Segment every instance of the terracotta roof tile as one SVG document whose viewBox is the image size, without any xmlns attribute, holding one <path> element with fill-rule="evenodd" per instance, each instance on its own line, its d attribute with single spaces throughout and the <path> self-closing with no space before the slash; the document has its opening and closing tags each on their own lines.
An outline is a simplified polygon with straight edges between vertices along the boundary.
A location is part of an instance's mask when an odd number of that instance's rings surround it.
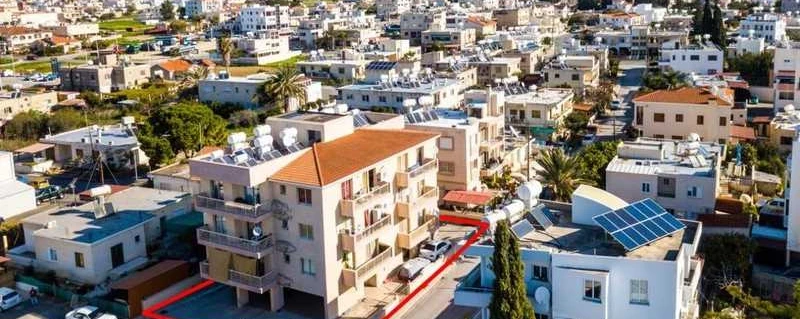
<svg viewBox="0 0 800 319">
<path fill-rule="evenodd" d="M 482 26 L 492 25 L 496 25 L 496 22 L 492 20 L 485 19 L 477 16 L 471 16 L 466 19 L 466 21 Z"/>
<path fill-rule="evenodd" d="M 0 27 L 0 35 L 6 36 L 11 35 L 16 35 L 33 33 L 40 32 L 39 30 L 31 28 L 19 26 L 3 26 L 5 27 Z"/>
<path fill-rule="evenodd" d="M 449 192 L 443 197 L 443 201 L 459 203 L 465 204 L 480 205 L 484 205 L 489 203 L 495 196 L 495 194 L 491 192 L 467 191 L 454 190 Z"/>
<path fill-rule="evenodd" d="M 178 59 L 170 60 L 160 63 L 159 66 L 164 69 L 171 72 L 183 72 L 187 71 L 191 68 L 192 64 L 186 60 Z"/>
<path fill-rule="evenodd" d="M 639 96 L 634 99 L 634 102 L 658 102 L 665 103 L 688 104 L 709 104 L 709 101 L 716 101 L 717 105 L 722 106 L 731 106 L 731 103 L 712 94 L 709 89 L 692 87 L 686 87 L 674 90 L 659 90 Z M 720 89 L 723 94 L 733 96 L 729 89 Z"/>
<path fill-rule="evenodd" d="M 360 129 L 349 135 L 331 141 L 314 144 L 311 150 L 303 154 L 273 175 L 271 180 L 318 186 L 324 186 L 356 172 L 367 167 L 438 136 L 438 134 L 411 130 L 392 130 Z"/>
<path fill-rule="evenodd" d="M 755 133 L 753 128 L 745 126 L 735 125 L 730 125 L 730 135 L 731 137 L 743 140 L 755 140 Z"/>
</svg>

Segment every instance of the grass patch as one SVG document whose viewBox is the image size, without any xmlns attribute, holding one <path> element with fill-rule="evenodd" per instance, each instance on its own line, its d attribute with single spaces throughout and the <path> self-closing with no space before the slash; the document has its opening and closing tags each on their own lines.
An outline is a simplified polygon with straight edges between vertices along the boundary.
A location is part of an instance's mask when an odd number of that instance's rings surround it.
<svg viewBox="0 0 800 319">
<path fill-rule="evenodd" d="M 50 61 L 36 61 L 32 62 L 28 62 L 18 63 L 13 66 L 13 68 L 16 72 L 29 73 L 37 73 L 35 72 L 44 73 L 48 73 L 52 72 L 51 67 Z M 9 66 L 6 68 L 11 69 L 11 67 Z"/>
<path fill-rule="evenodd" d="M 267 73 L 271 73 L 282 67 L 294 67 L 298 61 L 307 61 L 307 56 L 301 54 L 288 59 L 263 65 L 235 65 L 230 66 L 229 72 L 231 76 L 235 76 L 244 77 L 253 74 L 266 72 Z M 219 70 L 224 70 L 224 65 L 220 65 Z"/>
<path fill-rule="evenodd" d="M 0 139 L 0 151 L 11 151 L 27 146 L 36 142 L 35 140 L 20 139 L 8 138 Z"/>
<path fill-rule="evenodd" d="M 271 63 L 264 65 L 263 66 L 267 68 L 271 68 L 276 69 L 287 66 L 290 67 L 294 67 L 298 61 L 299 62 L 308 60 L 306 56 L 302 54 L 300 54 L 288 59 Z"/>
<path fill-rule="evenodd" d="M 122 19 L 117 19 L 102 21 L 98 23 L 100 30 L 109 31 L 113 32 L 118 33 L 124 36 L 132 36 L 141 35 L 150 27 L 145 24 L 138 21 L 132 18 L 120 18 Z"/>
</svg>

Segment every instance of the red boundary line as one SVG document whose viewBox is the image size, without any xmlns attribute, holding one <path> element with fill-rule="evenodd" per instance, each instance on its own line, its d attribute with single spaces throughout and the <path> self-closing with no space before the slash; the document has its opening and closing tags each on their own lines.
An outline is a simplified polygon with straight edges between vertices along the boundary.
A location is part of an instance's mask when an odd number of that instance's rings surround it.
<svg viewBox="0 0 800 319">
<path fill-rule="evenodd" d="M 462 246 L 443 263 L 440 267 L 412 292 L 401 300 L 383 319 L 390 319 L 399 311 L 413 299 L 437 277 L 454 262 L 472 245 L 473 245 L 488 228 L 488 223 L 467 218 L 444 215 L 440 215 L 439 220 L 445 222 L 478 227 L 478 230 L 466 241 L 465 245 Z M 211 280 L 206 280 L 202 282 L 182 291 L 175 295 L 148 308 L 143 311 L 142 315 L 147 318 L 152 319 L 176 319 L 166 315 L 158 314 L 157 311 L 186 297 L 210 286 L 215 282 Z"/>
</svg>

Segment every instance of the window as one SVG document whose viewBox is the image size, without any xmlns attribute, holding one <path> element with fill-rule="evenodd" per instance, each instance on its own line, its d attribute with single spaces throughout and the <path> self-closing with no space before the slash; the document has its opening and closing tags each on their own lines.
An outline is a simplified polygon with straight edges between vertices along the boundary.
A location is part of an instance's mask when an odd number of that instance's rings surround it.
<svg viewBox="0 0 800 319">
<path fill-rule="evenodd" d="M 453 138 L 451 137 L 447 137 L 443 136 L 438 139 L 438 146 L 440 150 L 452 150 L 453 148 Z"/>
<path fill-rule="evenodd" d="M 654 113 L 654 122 L 659 122 L 663 123 L 665 121 L 665 117 L 664 113 Z"/>
<path fill-rule="evenodd" d="M 84 258 L 83 253 L 77 252 L 74 253 L 75 262 L 75 266 L 79 268 L 85 268 Z"/>
<path fill-rule="evenodd" d="M 690 60 L 693 61 L 698 61 L 700 60 L 700 56 L 698 55 L 690 55 Z"/>
<path fill-rule="evenodd" d="M 284 262 L 287 264 L 290 264 L 291 262 L 291 256 L 289 254 L 285 253 L 283 255 Z"/>
<path fill-rule="evenodd" d="M 439 163 L 439 172 L 437 173 L 444 175 L 454 175 L 455 173 L 455 166 L 453 162 L 441 161 Z"/>
<path fill-rule="evenodd" d="M 370 101 L 369 96 L 370 95 L 362 95 L 361 98 L 363 102 L 368 102 Z"/>
<path fill-rule="evenodd" d="M 601 284 L 599 280 L 589 279 L 584 280 L 584 295 L 583 299 L 586 300 L 596 302 L 601 302 Z"/>
<path fill-rule="evenodd" d="M 533 275 L 532 277 L 536 280 L 546 282 L 548 281 L 548 268 L 545 266 L 537 265 L 533 265 Z"/>
<path fill-rule="evenodd" d="M 314 276 L 316 275 L 316 270 L 312 260 L 304 258 L 301 258 L 301 272 L 304 274 Z"/>
<path fill-rule="evenodd" d="M 779 99 L 782 100 L 793 100 L 794 98 L 794 92 L 779 92 Z"/>
<path fill-rule="evenodd" d="M 313 231 L 313 227 L 310 225 L 299 223 L 298 225 L 300 236 L 300 237 L 304 239 L 313 240 L 314 238 Z"/>
<path fill-rule="evenodd" d="M 698 115 L 696 119 L 697 125 L 703 125 L 704 123 L 704 117 L 702 115 Z"/>
<path fill-rule="evenodd" d="M 387 100 L 385 96 L 379 96 L 379 102 L 383 102 L 383 103 L 387 102 Z"/>
<path fill-rule="evenodd" d="M 279 188 L 279 193 L 282 195 L 286 195 L 286 186 L 284 185 L 280 185 Z"/>
<path fill-rule="evenodd" d="M 538 119 L 542 118 L 541 117 L 541 111 L 539 110 L 532 110 L 531 113 L 531 118 Z"/>
<path fill-rule="evenodd" d="M 783 145 L 792 145 L 793 141 L 793 137 L 787 136 L 781 136 L 780 139 L 780 144 Z"/>
<path fill-rule="evenodd" d="M 664 139 L 664 135 L 660 134 L 655 134 L 654 133 L 653 138 L 658 139 Z"/>
<path fill-rule="evenodd" d="M 638 304 L 647 305 L 649 304 L 648 295 L 648 280 L 637 280 L 635 279 L 630 281 L 630 304 Z"/>
<path fill-rule="evenodd" d="M 728 121 L 726 117 L 719 117 L 719 125 L 722 126 L 726 126 Z"/>
<path fill-rule="evenodd" d="M 672 138 L 670 139 L 677 140 L 683 140 L 683 137 L 682 136 L 674 135 L 670 137 Z"/>
<path fill-rule="evenodd" d="M 676 114 L 675 117 L 675 122 L 683 122 L 683 114 Z"/>
<path fill-rule="evenodd" d="M 578 81 L 579 79 L 579 75 L 577 74 L 572 74 L 571 76 L 571 80 L 574 81 Z"/>
<path fill-rule="evenodd" d="M 644 193 L 650 193 L 650 183 L 642 183 L 641 191 Z"/>
<path fill-rule="evenodd" d="M 288 230 L 288 220 L 284 220 L 286 219 L 282 220 L 281 221 L 281 228 L 285 230 Z"/>
<path fill-rule="evenodd" d="M 299 188 L 297 189 L 298 193 L 298 203 L 302 204 L 311 205 L 312 203 L 311 189 Z"/>
<path fill-rule="evenodd" d="M 48 256 L 50 261 L 57 261 L 58 259 L 57 252 L 55 249 L 51 248 L 49 248 L 48 251 Z"/>
<path fill-rule="evenodd" d="M 138 243 L 140 242 L 140 235 L 136 235 L 134 238 L 135 242 Z"/>
<path fill-rule="evenodd" d="M 702 190 L 701 188 L 696 186 L 691 186 L 693 187 L 689 187 L 687 191 L 687 196 L 690 198 L 701 198 L 702 196 Z"/>
<path fill-rule="evenodd" d="M 708 57 L 708 61 L 717 61 L 718 57 L 717 55 L 709 55 Z"/>
</svg>

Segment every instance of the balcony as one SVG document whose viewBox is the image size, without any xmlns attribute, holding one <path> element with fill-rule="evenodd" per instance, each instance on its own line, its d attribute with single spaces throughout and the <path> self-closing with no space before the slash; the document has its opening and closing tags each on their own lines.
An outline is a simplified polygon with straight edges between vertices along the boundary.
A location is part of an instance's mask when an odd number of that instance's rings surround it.
<svg viewBox="0 0 800 319">
<path fill-rule="evenodd" d="M 343 275 L 344 283 L 351 287 L 355 287 L 357 282 L 366 280 L 372 276 L 384 262 L 388 260 L 393 256 L 391 247 L 387 246 L 379 246 L 383 250 L 364 263 L 360 266 L 354 269 L 343 269 Z"/>
<path fill-rule="evenodd" d="M 228 280 L 221 283 L 237 287 L 261 294 L 276 286 L 277 284 L 278 273 L 273 270 L 262 276 L 256 276 L 243 273 L 233 270 L 228 270 Z M 200 271 L 201 277 L 208 279 L 214 280 L 216 279 L 210 277 L 208 262 L 200 262 Z"/>
<path fill-rule="evenodd" d="M 438 204 L 438 188 L 426 186 L 423 190 L 422 194 L 412 201 L 407 202 L 401 201 L 397 202 L 398 216 L 402 218 L 409 218 L 410 214 L 417 209 L 424 207 L 428 207 L 435 208 Z"/>
<path fill-rule="evenodd" d="M 438 164 L 437 160 L 433 159 L 424 159 L 421 165 L 417 165 L 414 167 L 408 169 L 404 172 L 397 172 L 397 185 L 400 187 L 407 187 L 412 184 L 419 177 L 424 175 L 424 173 L 436 170 L 438 168 Z"/>
<path fill-rule="evenodd" d="M 502 146 L 503 142 L 503 138 L 502 136 L 498 136 L 496 137 L 481 141 L 479 148 L 480 150 L 485 151 L 486 151 Z"/>
<path fill-rule="evenodd" d="M 703 264 L 703 260 L 698 258 L 694 258 L 690 260 L 690 267 L 684 279 L 682 295 L 683 307 L 687 312 L 697 304 L 698 286 L 702 271 Z"/>
<path fill-rule="evenodd" d="M 273 248 L 273 238 L 271 233 L 258 240 L 250 240 L 212 231 L 206 226 L 197 229 L 197 239 L 199 244 L 213 247 L 233 252 L 239 254 L 255 258 L 260 258 L 266 255 Z"/>
<path fill-rule="evenodd" d="M 795 85 L 792 83 L 777 83 L 775 86 L 777 91 L 794 91 L 795 87 L 794 89 Z"/>
<path fill-rule="evenodd" d="M 558 124 L 556 120 L 534 119 L 528 119 L 513 117 L 506 117 L 506 124 L 511 124 L 517 126 L 542 127 L 556 127 Z M 553 118 L 557 118 L 558 116 L 554 114 Z"/>
<path fill-rule="evenodd" d="M 362 194 L 356 195 L 351 199 L 342 199 L 340 203 L 340 208 L 342 216 L 355 217 L 357 212 L 362 212 L 369 208 L 382 199 L 386 198 L 391 192 L 391 185 L 388 183 L 381 183 L 368 192 Z"/>
<path fill-rule="evenodd" d="M 415 247 L 425 240 L 429 239 L 431 230 L 435 224 L 435 218 L 428 218 L 428 220 L 418 227 L 410 232 L 406 233 L 402 231 L 398 234 L 398 243 L 401 248 L 407 249 L 411 249 Z"/>
<path fill-rule="evenodd" d="M 203 213 L 227 215 L 237 219 L 245 220 L 251 222 L 259 222 L 264 220 L 271 212 L 268 205 L 263 205 L 257 204 L 253 205 L 231 201 L 227 201 L 210 197 L 206 194 L 199 194 L 195 196 L 195 205 L 198 210 Z"/>
<path fill-rule="evenodd" d="M 343 249 L 351 251 L 355 251 L 356 244 L 359 243 L 372 240 L 379 235 L 380 231 L 392 224 L 391 214 L 386 215 L 371 225 L 360 231 L 345 230 L 340 233 L 340 240 L 341 240 Z"/>
</svg>

